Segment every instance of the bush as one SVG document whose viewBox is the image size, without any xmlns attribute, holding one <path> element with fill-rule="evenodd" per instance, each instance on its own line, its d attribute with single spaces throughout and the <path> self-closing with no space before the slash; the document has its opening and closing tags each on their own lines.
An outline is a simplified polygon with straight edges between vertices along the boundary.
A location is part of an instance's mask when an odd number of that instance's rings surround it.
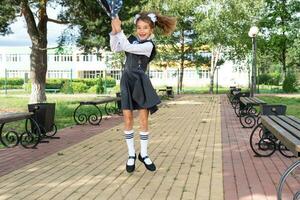
<svg viewBox="0 0 300 200">
<path fill-rule="evenodd" d="M 88 93 L 100 94 L 99 93 L 99 86 L 97 85 L 95 85 L 93 86 L 88 89 Z"/>
<path fill-rule="evenodd" d="M 102 81 L 106 83 L 106 87 L 111 87 L 111 88 L 116 86 L 116 80 L 111 77 L 106 77 L 105 80 Z"/>
<path fill-rule="evenodd" d="M 69 81 L 65 81 L 60 91 L 63 93 L 68 94 L 73 94 L 74 93 L 73 89 L 71 85 L 71 82 L 68 80 Z"/>
<path fill-rule="evenodd" d="M 87 92 L 88 88 L 88 86 L 84 83 L 78 82 L 74 82 L 70 85 L 72 85 L 73 92 L 76 93 L 83 93 Z"/>
<path fill-rule="evenodd" d="M 259 84 L 272 85 L 279 85 L 281 75 L 279 74 L 281 73 L 275 72 L 274 73 L 264 74 L 260 74 L 258 78 Z"/>
<path fill-rule="evenodd" d="M 84 83 L 85 84 L 89 87 L 91 87 L 97 84 L 97 80 L 99 79 L 73 79 L 72 82 L 80 83 Z"/>
<path fill-rule="evenodd" d="M 297 90 L 297 79 L 295 74 L 293 73 L 288 73 L 284 81 L 283 80 L 283 84 L 282 88 L 284 92 L 289 93 L 296 92 Z"/>
<path fill-rule="evenodd" d="M 5 87 L 5 85 L 6 83 L 6 86 L 9 89 L 17 88 L 22 87 L 22 86 L 24 83 L 24 79 L 20 78 L 10 78 L 4 79 L 6 78 L 0 78 L 0 87 L 3 88 Z M 17 87 L 18 86 L 20 87 Z"/>
<path fill-rule="evenodd" d="M 65 81 L 64 79 L 47 79 L 46 82 L 46 89 L 61 89 Z"/>
<path fill-rule="evenodd" d="M 113 91 L 112 89 L 113 93 L 117 93 L 120 92 L 120 85 L 116 85 L 113 89 Z"/>
<path fill-rule="evenodd" d="M 97 88 L 96 92 L 97 94 L 101 94 L 104 93 L 104 87 L 103 82 L 101 77 L 99 77 L 98 80 L 97 84 Z"/>
<path fill-rule="evenodd" d="M 24 90 L 29 93 L 31 92 L 31 83 L 29 80 L 27 84 L 26 82 L 23 86 Z"/>
<path fill-rule="evenodd" d="M 270 85 L 271 79 L 271 75 L 269 74 L 261 74 L 258 76 L 258 80 L 259 84 L 261 84 Z"/>
</svg>

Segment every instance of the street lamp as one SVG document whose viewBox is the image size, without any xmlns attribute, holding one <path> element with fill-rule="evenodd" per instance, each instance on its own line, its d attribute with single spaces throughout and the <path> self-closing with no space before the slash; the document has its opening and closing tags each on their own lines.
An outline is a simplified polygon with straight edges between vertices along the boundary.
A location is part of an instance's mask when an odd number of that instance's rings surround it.
<svg viewBox="0 0 300 200">
<path fill-rule="evenodd" d="M 251 86 L 250 93 L 251 97 L 253 97 L 255 92 L 256 92 L 256 37 L 259 31 L 258 27 L 254 26 L 252 26 L 249 31 L 248 34 L 252 39 L 252 69 L 251 82 Z"/>
</svg>

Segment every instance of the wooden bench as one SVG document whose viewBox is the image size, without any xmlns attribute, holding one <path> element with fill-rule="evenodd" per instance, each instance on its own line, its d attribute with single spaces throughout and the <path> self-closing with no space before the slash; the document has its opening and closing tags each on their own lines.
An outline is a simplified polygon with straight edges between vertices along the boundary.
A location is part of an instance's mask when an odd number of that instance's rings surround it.
<svg viewBox="0 0 300 200">
<path fill-rule="evenodd" d="M 261 100 L 256 97 L 240 97 L 239 106 L 238 117 L 239 115 L 239 120 L 241 124 L 244 128 L 251 128 L 255 126 L 259 120 L 260 116 L 260 112 L 256 109 L 256 105 L 257 106 L 265 105 L 267 103 Z"/>
<path fill-rule="evenodd" d="M 56 93 L 60 91 L 60 89 L 54 89 L 48 88 L 50 89 L 45 89 L 45 92 L 52 92 Z"/>
<path fill-rule="evenodd" d="M 35 148 L 40 141 L 41 139 L 41 132 L 39 127 L 37 123 L 34 119 L 34 113 L 30 112 L 14 112 L 10 113 L 1 113 L 0 116 L 0 140 L 2 144 L 6 147 L 12 147 L 16 146 L 20 143 L 23 147 L 28 148 Z M 25 120 L 25 127 L 24 132 L 20 133 L 16 132 L 20 130 L 12 130 L 4 131 L 4 128 L 5 124 L 13 122 L 20 121 L 21 120 Z"/>
<path fill-rule="evenodd" d="M 99 106 L 97 105 L 105 104 L 104 109 L 107 115 L 118 114 L 122 113 L 121 112 L 121 98 L 118 93 L 116 97 L 106 97 L 102 99 L 90 101 L 81 101 L 74 111 L 73 116 L 74 119 L 77 124 L 82 125 L 88 122 L 92 125 L 98 125 L 101 123 L 103 114 Z M 86 110 L 80 109 L 84 106 L 88 106 L 89 107 L 91 106 L 95 109 L 89 113 L 88 114 Z M 111 103 L 113 102 L 115 103 L 114 107 L 109 107 L 109 103 Z"/>
<path fill-rule="evenodd" d="M 230 86 L 229 91 L 227 94 L 228 97 L 230 102 L 232 103 L 233 98 L 236 93 L 241 92 L 241 88 L 238 88 L 234 86 Z"/>
<path fill-rule="evenodd" d="M 289 116 L 285 115 L 286 106 L 280 105 L 272 106 L 274 105 L 266 105 L 262 106 L 262 110 L 261 123 L 256 126 L 257 130 L 253 130 L 250 138 L 251 148 L 255 150 L 255 153 L 261 156 L 269 156 L 273 154 L 275 150 L 279 150 L 284 156 L 289 157 L 295 156 L 299 159 L 286 169 L 286 171 L 282 174 L 277 191 L 277 196 L 278 200 L 282 200 L 282 189 L 285 182 L 289 174 L 291 174 L 296 168 L 300 166 L 300 119 L 293 116 Z M 300 199 L 300 190 L 294 194 L 294 199 Z"/>
<path fill-rule="evenodd" d="M 231 103 L 234 110 L 237 116 L 239 116 L 239 112 L 240 98 L 243 97 L 248 97 L 250 96 L 250 92 L 249 92 L 233 91 L 233 97 Z"/>
<path fill-rule="evenodd" d="M 160 96 L 164 96 L 173 98 L 174 96 L 173 87 L 171 86 L 165 86 L 167 87 L 158 89 L 158 93 L 160 94 L 161 93 L 163 94 Z"/>
</svg>

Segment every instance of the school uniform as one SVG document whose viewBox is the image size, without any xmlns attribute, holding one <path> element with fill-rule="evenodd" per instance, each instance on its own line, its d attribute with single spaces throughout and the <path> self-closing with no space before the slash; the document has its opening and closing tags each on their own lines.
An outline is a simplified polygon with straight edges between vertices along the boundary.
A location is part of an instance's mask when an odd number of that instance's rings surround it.
<svg viewBox="0 0 300 200">
<path fill-rule="evenodd" d="M 128 39 L 122 31 L 114 35 L 110 34 L 110 42 L 111 50 L 116 52 L 125 51 L 126 57 L 125 65 L 123 70 L 121 79 L 120 83 L 121 95 L 121 108 L 124 109 L 134 110 L 141 109 L 148 109 L 150 112 L 152 114 L 158 110 L 157 105 L 161 103 L 160 99 L 155 91 L 147 74 L 148 65 L 154 57 L 156 53 L 155 47 L 154 43 L 150 40 L 143 41 L 139 41 L 135 36 L 130 36 Z"/>
</svg>

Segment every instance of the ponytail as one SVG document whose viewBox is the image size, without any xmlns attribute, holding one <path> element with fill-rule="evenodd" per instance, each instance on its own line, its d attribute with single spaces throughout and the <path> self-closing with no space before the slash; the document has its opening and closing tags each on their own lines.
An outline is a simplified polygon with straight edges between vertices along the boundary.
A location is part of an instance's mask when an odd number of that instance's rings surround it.
<svg viewBox="0 0 300 200">
<path fill-rule="evenodd" d="M 156 13 L 157 19 L 156 26 L 160 28 L 161 30 L 162 28 L 163 33 L 166 35 L 171 35 L 174 31 L 176 28 L 176 18 L 174 17 L 160 15 L 159 13 Z"/>
<path fill-rule="evenodd" d="M 143 12 L 141 13 L 136 15 L 134 21 L 135 25 L 139 19 L 149 23 L 151 27 L 151 28 L 155 28 L 155 26 L 156 26 L 161 29 L 164 35 L 169 35 L 175 30 L 176 26 L 176 19 L 175 17 L 165 16 L 160 14 L 156 12 Z M 155 15 L 155 17 L 152 16 Z"/>
</svg>

